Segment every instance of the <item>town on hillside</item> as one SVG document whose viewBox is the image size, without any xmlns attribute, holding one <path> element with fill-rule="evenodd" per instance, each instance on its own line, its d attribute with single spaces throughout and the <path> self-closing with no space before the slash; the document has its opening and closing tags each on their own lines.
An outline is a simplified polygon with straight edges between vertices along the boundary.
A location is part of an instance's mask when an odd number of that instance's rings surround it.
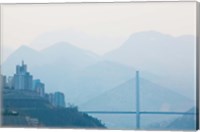
<svg viewBox="0 0 200 132">
<path fill-rule="evenodd" d="M 2 87 L 5 91 L 6 89 L 13 90 L 22 90 L 31 91 L 36 93 L 41 97 L 47 99 L 53 106 L 58 107 L 66 107 L 65 100 L 65 96 L 62 92 L 58 91 L 57 91 L 53 93 L 46 93 L 45 90 L 45 85 L 46 84 L 42 83 L 40 79 L 33 79 L 33 75 L 30 74 L 27 70 L 27 65 L 23 63 L 25 62 L 23 61 L 22 60 L 22 64 L 16 66 L 16 73 L 12 76 L 8 76 L 8 77 L 4 75 L 0 75 L 0 79 L 1 83 L 0 84 L 2 84 Z"/>
</svg>

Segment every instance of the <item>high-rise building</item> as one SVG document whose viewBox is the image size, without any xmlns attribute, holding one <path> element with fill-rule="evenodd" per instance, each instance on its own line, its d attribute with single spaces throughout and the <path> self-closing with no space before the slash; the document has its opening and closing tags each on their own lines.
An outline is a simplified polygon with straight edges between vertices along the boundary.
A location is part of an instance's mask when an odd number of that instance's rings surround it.
<svg viewBox="0 0 200 132">
<path fill-rule="evenodd" d="M 54 105 L 54 94 L 53 93 L 49 93 L 48 95 L 48 99 L 50 103 Z"/>
<path fill-rule="evenodd" d="M 27 72 L 27 65 L 24 64 L 24 61 L 22 61 L 22 65 L 21 66 L 19 65 L 16 66 L 16 73 L 14 75 L 14 88 L 17 89 L 26 89 L 31 90 L 32 88 L 32 83 L 33 79 L 32 74 L 31 76 L 29 72 Z"/>
<path fill-rule="evenodd" d="M 34 91 L 36 91 L 40 96 L 44 97 L 45 93 L 45 87 L 44 83 L 41 82 L 40 79 L 35 79 L 37 80 L 33 80 L 33 87 L 32 87 Z"/>
<path fill-rule="evenodd" d="M 9 76 L 7 79 L 7 87 L 10 89 L 14 89 L 14 80 L 12 76 Z"/>
<path fill-rule="evenodd" d="M 0 85 L 1 88 L 6 88 L 6 76 L 4 76 L 0 74 L 0 83 L 1 87 Z"/>
<path fill-rule="evenodd" d="M 54 105 L 57 107 L 65 107 L 65 97 L 63 93 L 61 92 L 55 92 L 54 95 Z"/>
</svg>

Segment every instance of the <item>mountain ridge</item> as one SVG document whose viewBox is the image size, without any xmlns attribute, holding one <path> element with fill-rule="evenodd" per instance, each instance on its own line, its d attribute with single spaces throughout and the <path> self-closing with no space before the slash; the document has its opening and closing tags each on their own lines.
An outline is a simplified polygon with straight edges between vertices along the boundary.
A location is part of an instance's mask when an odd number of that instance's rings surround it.
<svg viewBox="0 0 200 132">
<path fill-rule="evenodd" d="M 149 31 L 151 32 L 142 32 L 131 35 L 119 48 L 112 51 L 108 53 L 103 56 L 105 60 L 113 61 L 127 65 L 132 66 L 139 70 L 151 72 L 151 73 L 165 77 L 165 79 L 160 81 L 160 85 L 165 85 L 170 88 L 176 86 L 177 92 L 181 92 L 186 96 L 193 98 L 194 91 L 189 88 L 194 87 L 194 83 L 195 84 L 194 80 L 195 80 L 194 76 L 195 76 L 194 70 L 196 58 L 195 55 L 196 51 L 195 46 L 196 48 L 195 38 L 190 35 L 174 37 L 170 35 L 166 35 L 162 33 Z M 170 80 L 170 82 L 166 82 L 166 80 Z M 184 81 L 181 79 L 184 78 Z"/>
</svg>

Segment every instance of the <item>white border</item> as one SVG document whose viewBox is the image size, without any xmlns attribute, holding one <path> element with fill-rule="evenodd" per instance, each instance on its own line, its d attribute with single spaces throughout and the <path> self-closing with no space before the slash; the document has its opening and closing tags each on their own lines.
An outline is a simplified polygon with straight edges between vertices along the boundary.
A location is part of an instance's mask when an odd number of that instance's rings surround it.
<svg viewBox="0 0 200 132">
<path fill-rule="evenodd" d="M 0 131 L 3 132 L 34 132 L 38 131 L 47 132 L 80 132 L 103 132 L 101 131 L 106 132 L 138 132 L 134 130 L 100 130 L 78 129 L 47 129 L 39 128 L 41 129 L 33 128 L 0 128 Z M 78 2 L 76 3 L 85 2 L 132 2 L 136 1 L 137 2 L 160 1 L 165 1 L 163 0 L 0 0 L 0 3 L 55 3 L 72 2 Z M 169 2 L 178 1 L 196 1 L 200 2 L 200 0 L 164 0 Z M 140 132 L 150 132 L 148 131 L 138 131 Z M 164 132 L 162 131 L 155 131 L 158 132 Z M 165 132 L 171 132 L 171 131 L 164 131 Z M 177 132 L 176 131 L 172 131 L 173 132 Z M 200 132 L 200 130 L 197 131 Z M 181 131 L 177 131 L 178 132 L 180 132 Z M 152 132 L 154 131 L 149 131 Z"/>
</svg>

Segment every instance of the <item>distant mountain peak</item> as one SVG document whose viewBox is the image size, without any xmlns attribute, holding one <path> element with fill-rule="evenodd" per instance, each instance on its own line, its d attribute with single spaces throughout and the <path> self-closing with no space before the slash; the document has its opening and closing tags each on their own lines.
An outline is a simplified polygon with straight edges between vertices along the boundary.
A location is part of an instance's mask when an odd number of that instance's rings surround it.
<svg viewBox="0 0 200 132">
<path fill-rule="evenodd" d="M 38 54 L 39 52 L 25 45 L 23 45 L 21 46 L 8 57 L 7 59 L 11 58 L 13 56 L 17 56 L 15 55 L 21 56 L 25 56 L 29 54 Z"/>
<path fill-rule="evenodd" d="M 28 50 L 29 51 L 35 51 L 35 52 L 37 51 L 33 49 L 26 45 L 23 45 L 19 47 L 16 51 L 23 51 L 21 50 L 26 51 Z"/>
<path fill-rule="evenodd" d="M 77 57 L 84 58 L 83 56 L 87 57 L 85 58 L 91 57 L 89 58 L 97 59 L 98 57 L 99 56 L 94 53 L 90 51 L 83 49 L 72 44 L 68 42 L 64 41 L 59 41 L 61 42 L 58 42 L 52 45 L 47 48 L 42 50 L 41 53 L 47 54 L 50 55 L 55 55 L 63 58 L 64 56 L 71 57 Z"/>
<path fill-rule="evenodd" d="M 142 32 L 133 33 L 132 36 L 131 34 L 127 41 L 129 41 L 133 39 L 140 40 L 138 39 L 142 40 L 147 39 L 149 40 L 162 39 L 168 38 L 166 39 L 174 37 L 168 34 L 166 34 L 156 31 L 144 31 Z"/>
<path fill-rule="evenodd" d="M 77 47 L 72 44 L 68 43 L 70 42 L 63 41 L 59 41 L 61 42 L 58 42 L 42 50 L 43 51 L 50 49 L 56 49 L 54 50 L 61 49 L 71 49 L 69 50 L 73 49 L 77 49 L 75 50 L 79 49 L 78 50 L 80 49 L 81 51 L 81 49 Z"/>
</svg>

